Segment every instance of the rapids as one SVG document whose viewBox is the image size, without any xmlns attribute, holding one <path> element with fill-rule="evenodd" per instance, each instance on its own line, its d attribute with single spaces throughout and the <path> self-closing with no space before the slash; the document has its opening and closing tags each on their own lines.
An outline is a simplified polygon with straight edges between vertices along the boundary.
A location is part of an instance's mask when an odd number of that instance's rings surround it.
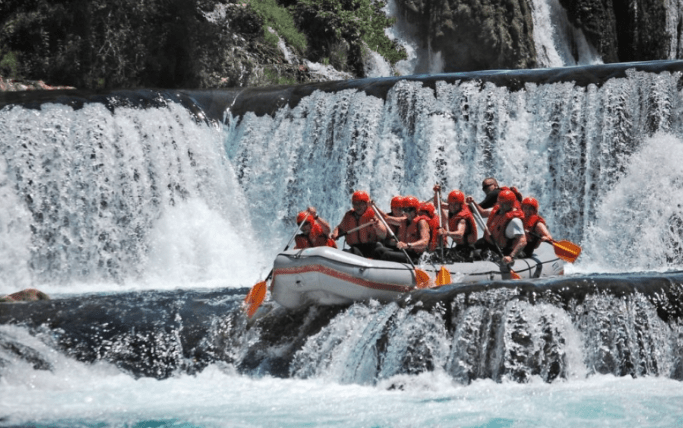
<svg viewBox="0 0 683 428">
<path fill-rule="evenodd" d="M 681 274 L 683 242 L 683 133 L 680 61 L 517 72 L 462 73 L 362 80 L 293 87 L 216 91 L 121 91 L 103 95 L 76 92 L 0 95 L 0 294 L 34 286 L 50 294 L 53 300 L 0 306 L 0 426 L 267 426 L 304 424 L 357 426 L 474 425 L 616 425 L 675 426 L 683 417 L 679 408 L 683 370 L 683 278 Z M 341 219 L 354 189 L 365 188 L 382 207 L 397 193 L 429 198 L 434 182 L 481 198 L 480 181 L 489 174 L 537 199 L 554 236 L 582 244 L 585 252 L 564 278 L 525 282 L 502 281 L 411 293 L 399 302 L 287 311 L 274 306 L 266 317 L 248 323 L 239 306 L 248 288 L 268 274 L 273 258 L 292 234 L 296 213 L 311 204 L 333 225 Z"/>
</svg>

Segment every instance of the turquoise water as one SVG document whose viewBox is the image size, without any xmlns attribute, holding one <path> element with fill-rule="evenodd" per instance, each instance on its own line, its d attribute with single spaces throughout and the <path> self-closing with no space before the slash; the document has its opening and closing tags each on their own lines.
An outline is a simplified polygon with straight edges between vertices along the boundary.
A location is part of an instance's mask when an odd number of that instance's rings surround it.
<svg viewBox="0 0 683 428">
<path fill-rule="evenodd" d="M 547 384 L 537 380 L 527 384 L 479 381 L 467 386 L 453 384 L 448 376 L 436 373 L 390 380 L 378 386 L 342 385 L 320 379 L 301 380 L 266 378 L 254 379 L 231 373 L 230 367 L 212 366 L 196 376 L 182 375 L 168 380 L 134 379 L 103 366 L 84 367 L 74 371 L 84 370 L 88 376 L 56 372 L 34 375 L 22 385 L 4 385 L 0 408 L 5 416 L 1 426 L 22 425 L 60 427 L 309 427 L 318 426 L 356 427 L 413 427 L 418 426 L 511 427 L 639 426 L 646 427 L 675 427 L 683 424 L 683 389 L 680 382 L 657 378 L 634 379 L 596 376 Z M 391 389 L 391 383 L 400 383 L 401 390 Z"/>
</svg>

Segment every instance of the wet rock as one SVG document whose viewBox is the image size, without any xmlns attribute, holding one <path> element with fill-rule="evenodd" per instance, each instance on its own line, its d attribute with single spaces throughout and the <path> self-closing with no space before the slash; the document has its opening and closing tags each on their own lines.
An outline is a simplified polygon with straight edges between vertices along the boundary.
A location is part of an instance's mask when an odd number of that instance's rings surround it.
<svg viewBox="0 0 683 428">
<path fill-rule="evenodd" d="M 416 33 L 420 35 L 423 49 L 429 48 L 434 52 L 440 52 L 444 61 L 443 72 L 497 69 L 515 69 L 534 68 L 536 64 L 536 54 L 533 39 L 533 30 L 531 12 L 528 1 L 522 0 L 422 0 L 396 0 L 401 14 L 417 27 Z"/>
<path fill-rule="evenodd" d="M 15 340 L 8 335 L 0 332 L 0 351 L 3 351 L 8 356 L 20 359 L 32 365 L 34 370 L 52 370 L 52 365 L 36 350 L 30 347 L 20 343 Z M 0 369 L 11 366 L 10 361 L 5 358 L 0 358 Z"/>
<path fill-rule="evenodd" d="M 0 303 L 21 302 L 31 301 L 46 300 L 50 300 L 48 295 L 36 289 L 26 289 L 0 298 Z"/>
<path fill-rule="evenodd" d="M 608 2 L 603 0 L 560 0 L 561 5 L 567 10 L 569 20 L 576 26 L 582 29 L 587 38 L 598 50 L 606 63 L 615 62 L 638 61 L 657 59 L 672 59 L 679 58 L 677 46 L 679 35 L 673 36 L 667 33 L 667 14 L 665 2 L 650 0 L 617 0 Z M 681 26 L 681 17 L 677 17 L 677 27 Z"/>
</svg>

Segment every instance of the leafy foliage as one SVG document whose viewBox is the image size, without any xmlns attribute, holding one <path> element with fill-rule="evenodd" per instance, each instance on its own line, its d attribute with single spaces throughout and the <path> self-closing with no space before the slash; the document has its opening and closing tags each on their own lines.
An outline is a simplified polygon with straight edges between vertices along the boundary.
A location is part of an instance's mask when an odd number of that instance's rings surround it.
<svg viewBox="0 0 683 428">
<path fill-rule="evenodd" d="M 405 51 L 397 45 L 385 35 L 384 30 L 393 24 L 393 20 L 387 17 L 382 9 L 386 4 L 384 0 L 299 0 L 291 7 L 299 25 L 308 34 L 316 35 L 311 41 L 312 56 L 334 58 L 333 50 L 339 50 L 342 42 L 348 46 L 351 64 L 357 73 L 362 75 L 362 47 L 364 42 L 372 49 L 377 51 L 393 63 L 406 57 Z"/>
<path fill-rule="evenodd" d="M 276 0 L 252 0 L 249 4 L 264 21 L 264 35 L 267 40 L 273 38 L 273 34 L 269 32 L 267 27 L 271 27 L 278 34 L 285 39 L 288 44 L 293 47 L 300 53 L 306 52 L 307 46 L 306 37 L 297 29 L 292 16 L 287 9 L 277 4 Z M 277 37 L 273 40 L 277 43 Z"/>
</svg>

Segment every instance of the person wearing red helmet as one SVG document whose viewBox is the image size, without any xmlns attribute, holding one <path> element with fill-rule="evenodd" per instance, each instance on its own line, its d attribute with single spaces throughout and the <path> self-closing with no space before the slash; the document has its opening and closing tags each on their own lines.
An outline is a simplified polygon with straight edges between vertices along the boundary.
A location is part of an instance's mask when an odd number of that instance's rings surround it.
<svg viewBox="0 0 683 428">
<path fill-rule="evenodd" d="M 370 208 L 371 200 L 367 192 L 360 190 L 353 193 L 352 198 L 352 210 L 347 211 L 339 224 L 332 233 L 331 238 L 335 241 L 344 235 L 349 248 L 347 251 L 357 255 L 370 258 L 375 257 L 375 253 L 381 242 L 385 239 L 387 232 L 384 226 L 376 217 L 374 210 Z M 350 230 L 369 223 L 373 224 L 347 234 Z"/>
<path fill-rule="evenodd" d="M 443 228 L 438 231 L 441 235 L 449 237 L 454 241 L 456 245 L 450 255 L 460 260 L 471 261 L 472 255 L 477 238 L 477 229 L 476 222 L 472 213 L 469 208 L 465 203 L 466 198 L 463 192 L 457 189 L 450 192 L 446 204 L 442 203 L 442 223 L 449 225 L 447 229 Z M 442 189 L 437 185 L 433 188 L 436 192 Z M 448 208 L 445 214 L 443 208 Z"/>
<path fill-rule="evenodd" d="M 402 208 L 403 200 L 403 196 L 397 195 L 392 198 L 390 204 L 391 210 L 388 215 L 395 217 L 399 217 L 403 216 Z M 391 234 L 387 234 L 384 244 L 386 247 L 396 248 L 396 242 L 391 236 Z M 393 230 L 394 235 L 398 235 L 398 227 L 390 224 L 389 227 Z"/>
<path fill-rule="evenodd" d="M 498 252 L 498 247 L 502 252 L 502 262 L 509 265 L 513 263 L 516 256 L 524 256 L 522 252 L 527 243 L 526 236 L 524 230 L 524 215 L 520 207 L 515 192 L 509 189 L 504 189 L 499 192 L 497 203 L 491 210 L 484 210 L 480 213 L 485 219 L 487 216 L 487 228 L 491 235 L 485 234 L 483 239 L 489 248 L 493 251 Z M 474 246 L 481 247 L 480 241 Z"/>
<path fill-rule="evenodd" d="M 392 198 L 390 204 L 391 211 L 390 214 L 392 216 L 401 216 L 402 212 L 403 196 L 397 195 Z"/>
<path fill-rule="evenodd" d="M 313 207 L 308 207 L 307 211 L 303 211 L 298 214 L 296 220 L 298 224 L 304 223 L 301 227 L 301 233 L 295 236 L 295 245 L 294 249 L 300 249 L 323 246 L 337 247 L 336 243 L 329 236 L 330 226 L 326 221 L 317 215 L 317 210 Z"/>
<path fill-rule="evenodd" d="M 527 197 L 522 202 L 522 210 L 524 214 L 524 226 L 527 242 L 524 252 L 526 256 L 531 256 L 536 248 L 540 245 L 541 242 L 548 242 L 553 240 L 545 221 L 542 217 L 538 215 L 538 209 L 539 205 L 537 200 L 532 197 Z"/>
<path fill-rule="evenodd" d="M 400 228 L 397 235 L 398 241 L 396 250 L 382 247 L 378 251 L 378 257 L 382 260 L 401 262 L 409 262 L 406 258 L 407 253 L 414 263 L 418 261 L 423 252 L 427 249 L 430 239 L 429 225 L 426 218 L 418 215 L 418 210 L 420 206 L 420 202 L 415 196 L 406 196 L 403 200 L 402 208 L 403 216 L 399 217 L 385 216 L 386 220 L 389 225 L 396 225 Z"/>
</svg>

